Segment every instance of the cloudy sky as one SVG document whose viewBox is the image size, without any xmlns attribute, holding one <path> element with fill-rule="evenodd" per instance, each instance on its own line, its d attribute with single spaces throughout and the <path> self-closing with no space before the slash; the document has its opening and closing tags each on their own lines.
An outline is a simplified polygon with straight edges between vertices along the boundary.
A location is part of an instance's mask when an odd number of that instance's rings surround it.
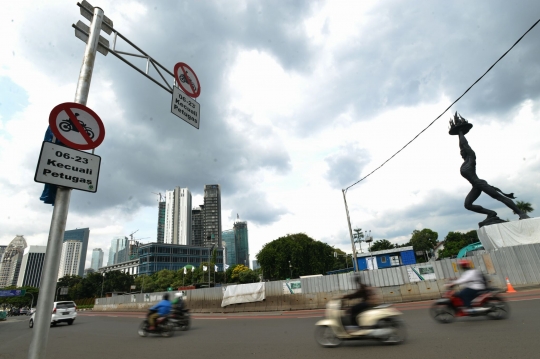
<svg viewBox="0 0 540 359">
<path fill-rule="evenodd" d="M 248 223 L 251 259 L 267 242 L 289 233 L 302 232 L 342 249 L 351 252 L 342 191 L 385 161 L 432 121 L 468 87 L 540 17 L 540 2 L 536 1 L 229 1 L 94 1 L 114 23 L 114 28 L 172 71 L 177 61 L 190 64 L 201 82 L 201 123 L 199 131 L 170 113 L 171 95 L 113 56 L 97 55 L 88 104 L 105 122 L 106 138 L 96 152 L 102 159 L 98 193 L 72 192 L 67 229 L 91 227 L 89 252 L 98 246 L 107 251 L 112 237 L 138 231 L 134 237 L 154 242 L 157 234 L 157 193 L 179 186 L 191 189 L 194 205 L 201 204 L 204 184 L 221 184 L 223 229 L 231 228 L 237 214 Z M 370 230 L 375 240 L 385 238 L 399 244 L 408 240 L 413 229 L 429 228 L 439 233 L 440 240 L 450 231 L 475 229 L 484 216 L 465 210 L 462 203 L 471 186 L 459 175 L 460 159 L 457 137 L 448 135 L 448 119 L 455 110 L 475 125 L 467 137 L 477 156 L 477 172 L 481 178 L 539 208 L 540 136 L 540 25 L 528 34 L 483 80 L 435 124 L 385 166 L 347 192 L 352 226 Z M 75 37 L 71 24 L 83 19 L 75 1 L 8 1 L 0 15 L 0 134 L 0 244 L 7 244 L 18 234 L 23 234 L 29 244 L 45 245 L 53 207 L 38 200 L 44 185 L 32 181 L 50 111 L 59 103 L 73 101 L 85 44 Z M 510 210 L 483 194 L 477 203 L 497 211 L 502 219 L 517 220 Z M 132 51 L 126 42 L 118 41 L 118 50 Z"/>
</svg>

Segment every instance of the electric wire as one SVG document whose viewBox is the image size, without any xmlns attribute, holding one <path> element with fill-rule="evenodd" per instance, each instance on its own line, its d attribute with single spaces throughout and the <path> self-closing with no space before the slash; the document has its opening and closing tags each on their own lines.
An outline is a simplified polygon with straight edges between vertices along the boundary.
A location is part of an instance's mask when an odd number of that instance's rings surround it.
<svg viewBox="0 0 540 359">
<path fill-rule="evenodd" d="M 389 158 L 371 172 L 343 190 L 345 192 L 350 188 L 354 186 L 362 181 L 384 166 L 388 162 L 391 160 L 404 149 L 429 128 L 466 94 L 488 73 L 489 73 L 492 68 L 501 60 L 523 39 L 540 21 L 539 18 L 532 26 L 496 61 L 488 68 L 482 76 L 481 76 L 461 95 L 427 126 L 421 131 L 412 139 L 408 142 L 400 149 Z"/>
</svg>

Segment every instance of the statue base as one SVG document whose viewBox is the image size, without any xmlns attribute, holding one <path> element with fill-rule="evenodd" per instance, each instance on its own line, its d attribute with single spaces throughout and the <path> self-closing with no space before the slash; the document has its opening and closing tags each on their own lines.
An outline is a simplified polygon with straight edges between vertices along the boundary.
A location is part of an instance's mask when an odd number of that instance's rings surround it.
<svg viewBox="0 0 540 359">
<path fill-rule="evenodd" d="M 486 225 L 477 230 L 478 236 L 480 241 L 483 245 L 485 250 L 492 250 L 504 247 L 523 245 L 536 243 L 540 243 L 540 218 L 531 218 L 489 225 Z"/>
</svg>

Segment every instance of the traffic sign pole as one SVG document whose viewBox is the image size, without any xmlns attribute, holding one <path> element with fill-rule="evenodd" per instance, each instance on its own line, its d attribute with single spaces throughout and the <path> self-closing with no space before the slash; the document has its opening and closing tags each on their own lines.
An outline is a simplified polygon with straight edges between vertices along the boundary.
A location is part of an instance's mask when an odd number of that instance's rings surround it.
<svg viewBox="0 0 540 359">
<path fill-rule="evenodd" d="M 52 312 L 63 241 L 70 201 L 71 189 L 58 186 L 52 217 L 40 288 L 40 292 L 35 317 L 33 335 L 28 354 L 28 359 L 45 359 Z M 78 81 L 74 102 L 86 105 L 88 97 L 93 70 L 104 13 L 102 9 L 95 7 L 93 13 L 89 36 Z"/>
</svg>

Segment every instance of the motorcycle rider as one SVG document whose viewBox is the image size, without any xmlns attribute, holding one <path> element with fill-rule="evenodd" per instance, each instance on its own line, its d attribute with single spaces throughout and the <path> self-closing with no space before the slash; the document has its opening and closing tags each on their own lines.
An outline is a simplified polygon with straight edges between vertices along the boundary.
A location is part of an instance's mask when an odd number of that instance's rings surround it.
<svg viewBox="0 0 540 359">
<path fill-rule="evenodd" d="M 473 268 L 471 262 L 467 260 L 462 259 L 458 261 L 459 267 L 464 271 L 460 277 L 460 278 L 448 284 L 449 287 L 461 284 L 466 287 L 460 292 L 455 295 L 464 302 L 465 312 L 470 312 L 474 310 L 471 307 L 471 301 L 475 298 L 483 291 L 487 288 L 485 279 L 481 271 Z"/>
<path fill-rule="evenodd" d="M 185 307 L 185 303 L 183 299 L 183 293 L 181 292 L 177 292 L 173 301 L 172 302 L 172 309 L 174 313 L 180 316 L 183 314 L 183 311 Z"/>
<path fill-rule="evenodd" d="M 342 296 L 341 299 L 362 299 L 362 301 L 353 306 L 352 305 L 350 316 L 352 326 L 353 325 L 360 325 L 360 323 L 357 323 L 357 318 L 360 313 L 367 310 L 373 306 L 373 295 L 371 289 L 366 285 L 362 281 L 360 275 L 354 275 L 354 281 L 358 287 L 357 291 L 351 294 Z"/>
<path fill-rule="evenodd" d="M 150 308 L 151 313 L 148 317 L 149 328 L 147 329 L 150 331 L 155 330 L 155 322 L 158 317 L 163 317 L 167 316 L 170 312 L 172 307 L 171 303 L 169 300 L 169 293 L 164 293 L 162 300 L 155 305 Z"/>
</svg>

